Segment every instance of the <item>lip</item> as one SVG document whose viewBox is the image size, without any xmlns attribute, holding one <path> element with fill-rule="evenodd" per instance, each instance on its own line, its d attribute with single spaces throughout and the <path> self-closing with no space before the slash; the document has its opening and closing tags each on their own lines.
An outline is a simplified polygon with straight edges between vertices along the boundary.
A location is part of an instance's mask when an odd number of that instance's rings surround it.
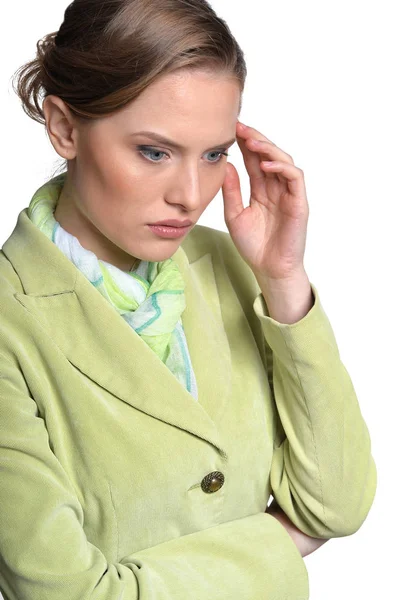
<svg viewBox="0 0 399 600">
<path fill-rule="evenodd" d="M 170 220 L 160 221 L 155 223 L 149 224 L 152 226 L 167 226 L 176 228 L 183 227 L 187 227 L 193 225 L 192 221 L 188 220 L 183 221 L 179 221 L 175 219 L 168 219 Z"/>
<path fill-rule="evenodd" d="M 147 225 L 151 231 L 157 235 L 162 238 L 166 238 L 173 239 L 181 237 L 187 234 L 191 228 L 191 226 L 183 227 L 173 227 L 162 225 L 151 225 Z"/>
</svg>

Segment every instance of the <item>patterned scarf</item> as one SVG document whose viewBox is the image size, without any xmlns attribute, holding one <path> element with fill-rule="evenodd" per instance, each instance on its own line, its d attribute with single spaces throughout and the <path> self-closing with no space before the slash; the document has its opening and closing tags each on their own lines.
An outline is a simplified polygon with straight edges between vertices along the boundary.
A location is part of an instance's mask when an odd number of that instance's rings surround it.
<svg viewBox="0 0 399 600">
<path fill-rule="evenodd" d="M 138 267 L 130 271 L 124 271 L 106 261 L 98 259 L 93 252 L 82 247 L 77 238 L 65 230 L 54 217 L 54 212 L 66 178 L 67 171 L 50 180 L 36 191 L 28 207 L 28 215 L 31 220 L 74 264 L 148 345 L 194 398 L 198 401 L 198 390 L 181 318 L 182 313 L 186 307 L 184 289 L 184 281 L 177 264 L 172 258 L 159 262 L 140 261 Z"/>
</svg>

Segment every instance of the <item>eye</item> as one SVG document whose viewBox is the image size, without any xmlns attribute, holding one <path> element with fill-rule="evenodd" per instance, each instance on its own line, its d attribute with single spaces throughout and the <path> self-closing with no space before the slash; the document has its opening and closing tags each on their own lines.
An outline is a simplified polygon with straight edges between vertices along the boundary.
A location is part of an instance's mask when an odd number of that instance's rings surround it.
<svg viewBox="0 0 399 600">
<path fill-rule="evenodd" d="M 221 162 L 221 159 L 224 154 L 224 156 L 228 156 L 230 155 L 226 152 L 220 151 L 213 151 L 209 154 L 219 155 L 217 160 L 215 161 L 209 161 L 212 163 L 217 163 Z"/>
<path fill-rule="evenodd" d="M 148 146 L 139 146 L 138 149 L 141 155 L 145 157 L 149 154 L 167 155 L 166 154 L 165 152 L 164 152 Z M 161 162 L 160 160 L 153 160 L 150 158 L 146 160 L 149 160 L 154 163 Z"/>
<path fill-rule="evenodd" d="M 168 156 L 166 153 L 155 148 L 150 146 L 138 146 L 137 148 L 140 154 L 145 157 L 149 161 L 154 163 L 158 163 L 162 162 L 162 156 Z M 222 155 L 229 156 L 228 152 L 222 151 L 213 151 L 208 154 L 216 155 L 217 160 L 208 161 L 212 164 L 218 164 L 221 160 Z M 158 155 L 160 158 L 160 160 L 154 160 L 147 155 Z"/>
</svg>

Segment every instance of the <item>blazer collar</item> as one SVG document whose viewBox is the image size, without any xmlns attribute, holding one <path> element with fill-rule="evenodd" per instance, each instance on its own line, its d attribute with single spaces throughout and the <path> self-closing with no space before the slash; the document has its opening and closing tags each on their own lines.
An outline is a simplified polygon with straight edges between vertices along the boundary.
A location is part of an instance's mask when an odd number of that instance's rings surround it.
<svg viewBox="0 0 399 600">
<path fill-rule="evenodd" d="M 149 415 L 194 434 L 214 444 L 227 457 L 218 427 L 231 391 L 231 371 L 230 348 L 223 324 L 220 301 L 210 251 L 197 257 L 195 242 L 200 234 L 201 225 L 195 227 L 172 256 L 180 268 L 185 284 L 186 309 L 182 314 L 182 321 L 198 386 L 198 403 L 158 357 L 55 244 L 32 223 L 25 208 L 20 212 L 13 232 L 3 245 L 3 251 L 20 278 L 25 293 L 16 293 L 15 297 L 41 324 L 48 332 L 49 338 L 55 343 L 74 366 L 116 397 Z M 190 254 L 195 257 L 192 263 L 189 259 Z"/>
</svg>

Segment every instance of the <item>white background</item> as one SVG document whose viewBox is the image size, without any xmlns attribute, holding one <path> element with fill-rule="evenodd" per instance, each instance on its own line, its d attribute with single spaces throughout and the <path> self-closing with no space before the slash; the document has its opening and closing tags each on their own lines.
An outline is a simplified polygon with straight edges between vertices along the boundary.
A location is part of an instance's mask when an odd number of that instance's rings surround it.
<svg viewBox="0 0 399 600">
<path fill-rule="evenodd" d="M 374 503 L 363 526 L 352 536 L 332 539 L 305 559 L 309 574 L 311 600 L 392 599 L 397 592 L 398 532 L 396 509 L 398 482 L 397 416 L 398 392 L 395 373 L 398 369 L 398 285 L 398 174 L 398 39 L 395 1 L 336 0 L 332 2 L 314 1 L 214 1 L 210 3 L 230 27 L 244 51 L 249 71 L 240 120 L 254 127 L 293 157 L 295 164 L 304 170 L 310 210 L 305 265 L 310 281 L 315 284 L 334 331 L 340 351 L 341 358 L 351 376 L 372 441 L 372 453 L 378 469 L 378 486 Z M 68 1 L 28 0 L 6 4 L 1 38 L 0 93 L 2 124 L 2 182 L 0 224 L 0 247 L 12 232 L 19 212 L 28 205 L 32 196 L 62 160 L 54 150 L 42 126 L 25 115 L 11 86 L 11 76 L 20 65 L 34 57 L 37 41 L 48 32 L 59 30 Z M 227 232 L 223 212 L 223 201 L 221 191 L 198 222 Z M 229 159 L 239 170 L 245 207 L 249 202 L 249 181 L 238 145 L 234 145 Z"/>
</svg>

